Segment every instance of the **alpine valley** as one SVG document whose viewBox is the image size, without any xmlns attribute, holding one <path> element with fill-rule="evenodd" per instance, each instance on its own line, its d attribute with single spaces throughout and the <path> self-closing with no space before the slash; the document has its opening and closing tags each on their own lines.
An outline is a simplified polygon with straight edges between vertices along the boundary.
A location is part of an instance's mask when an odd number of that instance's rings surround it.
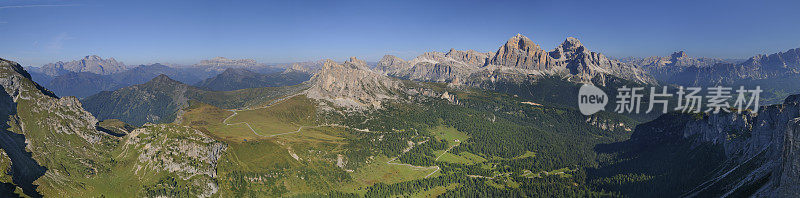
<svg viewBox="0 0 800 198">
<path fill-rule="evenodd" d="M 389 197 L 800 197 L 800 94 L 800 48 L 739 60 L 689 57 L 683 50 L 665 57 L 613 59 L 592 50 L 572 36 L 548 50 L 519 33 L 491 52 L 451 49 L 446 52 L 426 52 L 407 61 L 389 54 L 373 65 L 354 56 L 344 61 L 327 60 L 282 64 L 263 64 L 251 59 L 212 58 L 193 65 L 153 64 L 132 67 L 114 59 L 91 55 L 75 61 L 63 61 L 25 69 L 16 62 L 0 59 L 0 119 L 0 170 L 0 196 L 9 197 Z M 625 114 L 603 111 L 587 116 L 579 112 L 576 97 L 583 84 L 593 84 L 609 94 L 624 86 L 665 86 L 672 90 L 682 86 L 763 86 L 765 99 L 759 110 L 716 114 L 705 113 Z"/>
</svg>

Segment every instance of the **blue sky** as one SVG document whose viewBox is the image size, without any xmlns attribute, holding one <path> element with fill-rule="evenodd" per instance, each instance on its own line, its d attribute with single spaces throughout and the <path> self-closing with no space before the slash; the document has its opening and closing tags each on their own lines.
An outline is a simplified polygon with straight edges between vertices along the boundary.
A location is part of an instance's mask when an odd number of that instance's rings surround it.
<svg viewBox="0 0 800 198">
<path fill-rule="evenodd" d="M 685 50 L 692 56 L 731 58 L 744 58 L 761 53 L 772 53 L 800 47 L 800 2 L 796 1 L 488 1 L 228 1 L 63 1 L 12 0 L 0 2 L 0 57 L 35 66 L 59 60 L 74 60 L 90 54 L 116 58 L 129 64 L 140 64 L 160 62 L 190 64 L 217 56 L 233 58 L 250 58 L 267 63 L 306 61 L 327 58 L 341 61 L 352 55 L 374 62 L 385 54 L 393 54 L 407 59 L 428 51 L 445 51 L 451 48 L 494 51 L 509 38 L 518 33 L 524 34 L 546 49 L 550 50 L 569 36 L 577 37 L 591 50 L 617 57 L 666 55 L 677 50 Z"/>
</svg>

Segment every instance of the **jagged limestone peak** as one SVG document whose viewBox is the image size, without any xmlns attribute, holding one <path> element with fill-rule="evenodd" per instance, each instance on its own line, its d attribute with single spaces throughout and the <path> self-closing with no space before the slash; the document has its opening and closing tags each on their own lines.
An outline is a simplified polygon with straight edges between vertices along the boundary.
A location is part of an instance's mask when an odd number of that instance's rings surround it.
<svg viewBox="0 0 800 198">
<path fill-rule="evenodd" d="M 332 102 L 335 106 L 346 107 L 352 109 L 362 109 L 367 107 L 380 108 L 383 100 L 396 98 L 396 91 L 399 90 L 400 83 L 399 82 L 384 75 L 374 72 L 368 68 L 365 62 L 352 56 L 349 60 L 341 64 L 335 62 L 331 60 L 326 60 L 323 65 L 322 69 L 311 78 L 311 87 L 306 92 L 309 98 L 324 100 Z"/>
</svg>

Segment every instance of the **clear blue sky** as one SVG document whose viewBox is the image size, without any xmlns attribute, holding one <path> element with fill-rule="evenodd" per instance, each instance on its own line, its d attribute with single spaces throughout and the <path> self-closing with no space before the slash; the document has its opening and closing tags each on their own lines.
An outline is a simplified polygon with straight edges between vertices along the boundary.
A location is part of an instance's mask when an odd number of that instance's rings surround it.
<svg viewBox="0 0 800 198">
<path fill-rule="evenodd" d="M 451 48 L 494 51 L 509 38 L 518 33 L 524 34 L 546 49 L 550 50 L 569 36 L 577 37 L 592 50 L 616 57 L 666 55 L 675 50 L 685 50 L 692 56 L 731 58 L 736 57 L 746 58 L 759 53 L 772 53 L 800 47 L 800 3 L 796 1 L 572 1 L 345 1 L 190 1 L 62 1 L 11 0 L 0 3 L 0 57 L 35 66 L 59 60 L 74 60 L 90 54 L 116 58 L 129 64 L 163 62 L 189 64 L 217 56 L 233 58 L 251 58 L 267 63 L 315 60 L 328 58 L 341 61 L 350 55 L 376 62 L 383 54 L 394 54 L 406 59 L 427 51 L 444 51 Z"/>
</svg>

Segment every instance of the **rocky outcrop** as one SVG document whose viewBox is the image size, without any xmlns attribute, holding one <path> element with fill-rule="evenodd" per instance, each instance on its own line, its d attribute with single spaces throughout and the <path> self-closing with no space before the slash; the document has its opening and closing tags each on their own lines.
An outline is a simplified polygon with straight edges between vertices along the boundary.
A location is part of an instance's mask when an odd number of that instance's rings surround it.
<svg viewBox="0 0 800 198">
<path fill-rule="evenodd" d="M 117 61 L 113 58 L 104 59 L 96 55 L 92 55 L 82 58 L 84 59 L 66 62 L 58 61 L 60 62 L 46 64 L 41 67 L 41 71 L 46 74 L 52 76 L 56 76 L 72 72 L 80 73 L 85 72 L 103 75 L 118 73 L 126 70 L 125 64 Z"/>
<path fill-rule="evenodd" d="M 124 158 L 129 155 L 134 156 L 137 160 L 133 166 L 134 175 L 149 176 L 159 172 L 165 172 L 176 175 L 180 179 L 192 184 L 189 192 L 196 193 L 191 195 L 199 197 L 208 197 L 216 193 L 219 188 L 215 179 L 217 175 L 216 169 L 219 160 L 227 149 L 227 145 L 213 139 L 207 135 L 197 130 L 187 126 L 167 125 L 151 125 L 133 131 L 127 136 L 123 145 L 125 151 L 121 154 Z M 181 189 L 169 189 L 173 190 L 183 190 Z"/>
<path fill-rule="evenodd" d="M 552 51 L 546 51 L 525 36 L 518 34 L 510 39 L 494 53 L 480 53 L 472 50 L 462 51 L 451 49 L 448 53 L 428 52 L 409 61 L 404 61 L 396 57 L 388 55 L 381 59 L 376 68 L 379 72 L 392 76 L 419 81 L 447 82 L 454 84 L 464 84 L 476 86 L 482 86 L 500 81 L 520 82 L 543 76 L 560 76 L 575 82 L 592 83 L 599 82 L 604 84 L 606 76 L 611 75 L 639 83 L 656 84 L 655 80 L 638 67 L 610 59 L 599 53 L 589 51 L 581 42 L 574 38 L 568 38 L 560 45 Z"/>
<path fill-rule="evenodd" d="M 309 98 L 318 99 L 328 101 L 339 107 L 344 107 L 350 109 L 381 108 L 381 101 L 389 99 L 397 99 L 396 95 L 400 89 L 400 82 L 378 73 L 374 72 L 368 67 L 364 61 L 352 57 L 342 64 L 327 60 L 321 70 L 314 75 L 309 82 L 312 86 L 305 92 Z"/>
</svg>

